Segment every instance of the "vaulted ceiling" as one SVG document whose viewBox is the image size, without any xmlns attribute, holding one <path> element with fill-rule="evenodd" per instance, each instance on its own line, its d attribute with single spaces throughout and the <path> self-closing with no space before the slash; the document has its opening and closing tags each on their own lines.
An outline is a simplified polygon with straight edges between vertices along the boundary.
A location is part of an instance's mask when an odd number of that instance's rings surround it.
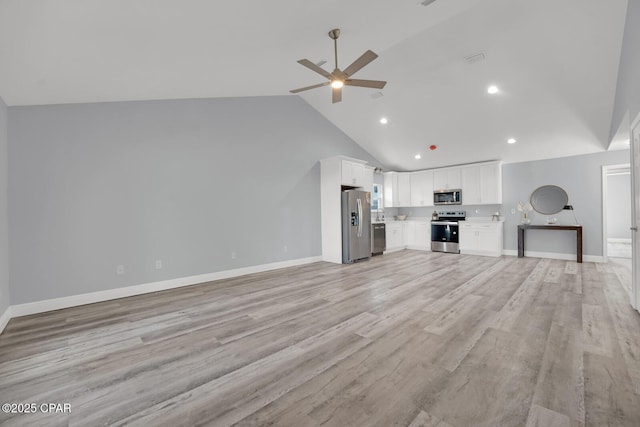
<svg viewBox="0 0 640 427">
<path fill-rule="evenodd" d="M 627 0 L 438 0 L 425 7 L 417 0 L 325 0 L 310 2 L 296 0 L 248 1 L 223 0 L 0 0 L 0 94 L 9 106 L 135 100 L 251 96 L 300 96 L 391 170 L 412 170 L 496 159 L 512 162 L 602 151 L 608 147 Z M 323 82 L 323 78 L 295 62 L 302 58 L 326 63 L 324 69 L 333 70 L 333 43 L 326 33 L 336 27 L 343 31 L 338 42 L 339 63 L 342 69 L 369 48 L 380 56 L 353 77 L 389 81 L 383 90 L 345 87 L 342 103 L 332 104 L 329 86 L 293 95 L 288 90 Z M 464 59 L 482 52 L 484 59 L 472 63 Z M 489 95 L 486 88 L 492 84 L 500 88 L 497 94 Z M 379 122 L 381 116 L 388 119 L 386 126 Z M 518 141 L 507 145 L 508 137 Z"/>
</svg>

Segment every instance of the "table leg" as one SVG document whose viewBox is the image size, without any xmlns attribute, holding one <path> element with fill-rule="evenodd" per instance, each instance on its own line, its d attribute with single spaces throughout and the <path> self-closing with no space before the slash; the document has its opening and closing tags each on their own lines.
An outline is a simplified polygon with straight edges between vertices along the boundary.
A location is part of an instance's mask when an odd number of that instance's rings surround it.
<svg viewBox="0 0 640 427">
<path fill-rule="evenodd" d="M 520 258 L 524 257 L 524 228 L 518 227 L 518 258 Z"/>
<path fill-rule="evenodd" d="M 576 230 L 577 234 L 577 260 L 578 264 L 583 262 L 582 257 L 582 230 L 583 229 L 579 228 Z"/>
</svg>

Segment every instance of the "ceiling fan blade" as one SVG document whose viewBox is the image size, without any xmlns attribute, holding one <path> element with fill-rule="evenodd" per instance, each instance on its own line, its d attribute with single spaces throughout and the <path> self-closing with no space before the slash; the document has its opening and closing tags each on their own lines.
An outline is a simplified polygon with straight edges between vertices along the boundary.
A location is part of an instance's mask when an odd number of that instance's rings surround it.
<svg viewBox="0 0 640 427">
<path fill-rule="evenodd" d="M 387 82 L 385 81 L 370 80 L 352 79 L 347 79 L 344 83 L 345 85 L 363 87 L 380 89 L 384 88 Z"/>
<path fill-rule="evenodd" d="M 379 56 L 372 51 L 368 50 L 357 59 L 343 71 L 347 76 L 351 76 L 365 66 L 378 57 Z"/>
<path fill-rule="evenodd" d="M 332 77 L 331 74 L 314 63 L 307 59 L 302 59 L 298 61 L 296 61 L 300 64 L 325 77 L 326 78 L 331 80 Z"/>
<path fill-rule="evenodd" d="M 341 87 L 339 88 L 333 88 L 332 93 L 332 103 L 334 103 L 341 102 L 342 98 L 342 89 Z"/>
<path fill-rule="evenodd" d="M 322 83 L 292 90 L 290 90 L 290 93 L 298 93 L 304 91 L 321 87 L 325 86 L 330 84 L 330 82 L 326 82 Z"/>
</svg>

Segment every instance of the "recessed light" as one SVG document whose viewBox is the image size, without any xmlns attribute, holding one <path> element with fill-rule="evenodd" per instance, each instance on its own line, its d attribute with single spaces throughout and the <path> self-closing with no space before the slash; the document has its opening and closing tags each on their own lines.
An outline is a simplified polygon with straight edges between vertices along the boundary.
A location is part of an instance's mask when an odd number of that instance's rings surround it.
<svg viewBox="0 0 640 427">
<path fill-rule="evenodd" d="M 499 92 L 498 86 L 492 85 L 488 87 L 487 92 L 490 94 L 495 94 Z"/>
<path fill-rule="evenodd" d="M 384 117 L 380 119 L 380 123 L 382 124 L 386 124 L 388 123 L 388 119 Z"/>
<path fill-rule="evenodd" d="M 413 157 L 418 160 L 421 159 L 421 155 L 419 154 L 417 154 Z"/>
<path fill-rule="evenodd" d="M 508 144 L 514 144 L 516 143 L 516 139 L 512 138 L 509 138 L 507 141 Z"/>
</svg>

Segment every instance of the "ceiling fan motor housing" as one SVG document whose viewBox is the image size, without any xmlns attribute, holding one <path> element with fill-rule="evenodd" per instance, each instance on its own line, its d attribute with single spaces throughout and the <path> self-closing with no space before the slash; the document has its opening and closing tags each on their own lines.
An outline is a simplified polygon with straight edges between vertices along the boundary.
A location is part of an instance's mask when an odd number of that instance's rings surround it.
<svg viewBox="0 0 640 427">
<path fill-rule="evenodd" d="M 328 32 L 329 37 L 334 40 L 335 69 L 329 73 L 316 64 L 306 59 L 299 60 L 298 63 L 327 78 L 330 81 L 289 91 L 295 93 L 328 85 L 332 85 L 332 102 L 334 103 L 342 101 L 342 89 L 343 85 L 364 87 L 381 89 L 386 85 L 386 81 L 351 79 L 350 77 L 369 63 L 378 57 L 378 55 L 369 50 L 364 53 L 343 71 L 338 66 L 337 40 L 340 35 L 340 29 L 334 29 Z"/>
</svg>

